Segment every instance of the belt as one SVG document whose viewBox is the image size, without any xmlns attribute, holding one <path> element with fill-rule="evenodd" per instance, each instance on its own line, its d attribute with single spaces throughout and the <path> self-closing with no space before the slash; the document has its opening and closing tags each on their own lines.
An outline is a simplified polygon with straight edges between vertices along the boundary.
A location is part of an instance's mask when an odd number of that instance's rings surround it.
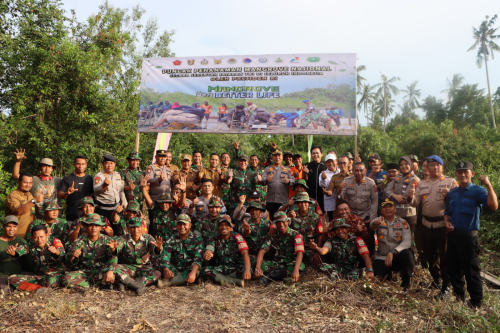
<svg viewBox="0 0 500 333">
<path fill-rule="evenodd" d="M 444 216 L 427 216 L 423 215 L 424 218 L 429 222 L 440 222 L 444 220 Z"/>
<path fill-rule="evenodd" d="M 115 207 L 119 204 L 118 203 L 110 204 L 106 204 L 102 203 L 97 200 L 95 200 L 95 201 L 96 206 L 103 207 Z"/>
</svg>

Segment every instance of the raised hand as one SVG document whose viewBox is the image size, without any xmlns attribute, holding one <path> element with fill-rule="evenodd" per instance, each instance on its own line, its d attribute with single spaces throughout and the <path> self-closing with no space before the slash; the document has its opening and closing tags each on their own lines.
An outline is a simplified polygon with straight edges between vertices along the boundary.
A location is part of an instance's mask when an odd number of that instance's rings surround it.
<svg viewBox="0 0 500 333">
<path fill-rule="evenodd" d="M 272 172 L 270 173 L 269 174 L 266 180 L 268 183 L 272 182 L 274 175 L 274 173 Z"/>
<path fill-rule="evenodd" d="M 303 172 L 307 174 L 309 173 L 309 168 L 308 170 L 307 166 L 304 166 L 303 168 Z"/>
<path fill-rule="evenodd" d="M 77 258 L 81 256 L 82 252 L 81 248 L 78 248 L 78 249 L 74 251 L 72 255 L 72 259 Z"/>
<path fill-rule="evenodd" d="M 116 249 L 118 245 L 118 242 L 115 240 L 110 241 L 107 245 L 111 250 L 111 252 L 114 252 Z"/>
<path fill-rule="evenodd" d="M 251 228 L 247 220 L 246 219 L 243 222 L 242 226 L 243 232 L 243 233 L 245 236 L 250 234 L 251 232 Z"/>
<path fill-rule="evenodd" d="M 78 189 L 74 187 L 74 181 L 73 181 L 71 186 L 69 187 L 67 191 L 67 195 L 70 195 L 77 191 L 78 191 Z"/>
<path fill-rule="evenodd" d="M 161 236 L 156 236 L 155 238 L 155 242 L 154 244 L 157 249 L 161 251 L 162 250 L 163 240 Z"/>
<path fill-rule="evenodd" d="M 27 156 L 25 154 L 25 149 L 16 149 L 15 153 L 14 153 L 16 157 L 16 161 L 20 162 L 27 158 Z"/>
<path fill-rule="evenodd" d="M 239 150 L 239 142 L 233 142 L 233 147 L 237 150 Z"/>
<path fill-rule="evenodd" d="M 130 191 L 134 191 L 136 186 L 133 181 L 129 181 L 129 183 L 128 183 Z"/>
<path fill-rule="evenodd" d="M 212 259 L 214 254 L 212 254 L 214 253 L 208 250 L 206 250 L 203 255 L 203 259 L 206 261 L 208 261 Z"/>
<path fill-rule="evenodd" d="M 325 172 L 323 171 L 321 174 L 321 176 L 323 180 L 327 179 L 327 176 Z"/>
<path fill-rule="evenodd" d="M 246 195 L 240 195 L 239 198 L 239 202 L 242 204 L 244 204 L 246 200 Z"/>
<path fill-rule="evenodd" d="M 479 178 L 479 179 L 481 183 L 482 184 L 486 186 L 490 186 L 491 184 L 488 176 L 486 175 L 481 175 Z"/>
<path fill-rule="evenodd" d="M 52 254 L 59 255 L 60 253 L 60 251 L 54 246 L 52 245 L 48 247 L 48 251 L 52 253 Z"/>
</svg>

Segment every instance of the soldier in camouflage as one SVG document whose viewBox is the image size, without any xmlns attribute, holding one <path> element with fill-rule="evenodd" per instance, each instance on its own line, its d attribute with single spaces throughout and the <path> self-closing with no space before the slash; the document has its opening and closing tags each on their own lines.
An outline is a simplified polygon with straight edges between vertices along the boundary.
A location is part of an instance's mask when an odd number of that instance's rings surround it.
<svg viewBox="0 0 500 333">
<path fill-rule="evenodd" d="M 33 233 L 32 229 L 36 226 L 43 225 L 47 228 L 48 232 L 48 244 L 52 243 L 52 240 L 56 238 L 60 240 L 63 244 L 67 244 L 68 242 L 69 227 L 68 223 L 65 219 L 59 218 L 60 207 L 56 201 L 51 201 L 46 204 L 44 208 L 44 218 L 34 220 L 28 227 L 26 235 L 26 239 L 30 247 L 34 246 L 32 234 Z"/>
<path fill-rule="evenodd" d="M 307 185 L 306 180 L 302 179 L 298 179 L 294 184 L 293 189 L 296 194 L 286 202 L 281 205 L 278 211 L 283 211 L 287 213 L 291 210 L 297 210 L 298 208 L 297 204 L 295 201 L 295 195 L 300 193 L 305 192 L 310 188 Z M 322 215 L 322 212 L 316 200 L 312 198 L 309 198 L 310 202 L 309 206 L 309 210 L 319 215 Z"/>
<path fill-rule="evenodd" d="M 163 279 L 158 281 L 158 287 L 160 288 L 179 285 L 190 284 L 194 283 L 199 274 L 200 269 L 202 265 L 203 245 L 203 239 L 197 231 L 191 232 L 191 218 L 186 214 L 180 214 L 177 218 L 176 233 L 166 241 L 163 247 L 161 264 Z"/>
<path fill-rule="evenodd" d="M 62 265 L 64 260 L 65 252 L 63 244 L 59 239 L 54 238 L 48 243 L 49 235 L 49 231 L 45 225 L 41 224 L 33 227 L 31 231 L 32 233 L 32 241 L 33 245 L 28 251 L 26 261 L 28 266 L 33 275 L 23 275 L 17 274 L 9 276 L 9 285 L 15 288 L 22 287 L 22 283 L 27 283 L 36 284 L 40 286 L 56 288 L 60 285 L 64 272 Z"/>
<path fill-rule="evenodd" d="M 69 243 L 73 242 L 80 236 L 86 233 L 85 225 L 85 221 L 90 214 L 94 214 L 95 210 L 95 205 L 92 197 L 88 196 L 82 199 L 80 204 L 80 208 L 82 212 L 82 216 L 71 224 L 70 223 L 69 229 L 70 229 L 68 237 Z M 101 216 L 102 221 L 104 222 L 105 226 L 101 228 L 101 232 L 112 238 L 114 232 L 108 221 L 105 217 Z"/>
<path fill-rule="evenodd" d="M 231 199 L 228 203 L 228 212 L 232 213 L 236 205 L 239 201 L 239 197 L 242 195 L 248 195 L 254 191 L 257 179 L 254 171 L 248 168 L 248 158 L 245 154 L 238 157 L 238 167 L 233 170 L 229 170 L 227 182 L 231 184 Z"/>
<path fill-rule="evenodd" d="M 204 220 L 196 222 L 195 230 L 202 235 L 204 241 L 206 242 L 216 236 L 217 228 L 217 220 L 220 216 L 221 210 L 223 205 L 221 199 L 213 196 L 209 201 L 208 205 L 209 213 L 208 217 Z"/>
<path fill-rule="evenodd" d="M 20 258 L 24 255 L 28 253 L 29 249 L 24 239 L 16 235 L 19 222 L 17 217 L 13 215 L 8 215 L 2 220 L 3 228 L 3 233 L 0 237 L 0 278 L 13 274 L 19 274 L 23 270 Z"/>
<path fill-rule="evenodd" d="M 168 239 L 175 232 L 176 226 L 176 215 L 172 206 L 175 201 L 168 192 L 162 195 L 156 202 L 155 207 L 155 215 L 154 219 L 150 223 L 149 233 L 153 236 L 160 236 L 164 239 Z"/>
<path fill-rule="evenodd" d="M 306 269 L 302 261 L 305 249 L 303 237 L 296 231 L 289 228 L 290 220 L 284 212 L 277 212 L 274 216 L 274 222 L 278 231 L 273 235 L 268 235 L 257 255 L 254 277 L 260 278 L 259 282 L 265 285 L 274 280 L 281 280 L 290 275 L 293 282 L 299 281 L 300 277 L 300 271 Z M 264 262 L 264 255 L 272 249 L 274 252 L 274 256 L 273 260 Z"/>
<path fill-rule="evenodd" d="M 123 210 L 121 205 L 115 211 L 112 216 L 112 222 L 115 226 L 114 230 L 116 230 L 115 236 L 123 236 L 128 234 L 128 227 L 127 222 L 132 218 L 137 217 L 142 218 L 142 213 L 140 205 L 137 201 L 129 201 L 126 210 L 120 215 Z M 147 233 L 148 229 L 146 224 L 143 219 L 143 232 Z"/>
<path fill-rule="evenodd" d="M 66 254 L 66 266 L 70 271 L 66 272 L 63 278 L 63 285 L 69 288 L 76 289 L 81 291 L 87 289 L 92 285 L 104 284 L 109 286 L 114 280 L 114 274 L 110 269 L 112 264 L 117 262 L 114 254 L 117 243 L 111 237 L 101 234 L 101 229 L 106 225 L 98 214 L 89 214 L 84 221 L 86 228 L 86 234 L 81 236 L 71 244 Z"/>
<path fill-rule="evenodd" d="M 366 269 L 366 276 L 373 279 L 373 269 L 368 249 L 365 243 L 361 237 L 357 237 L 348 233 L 348 230 L 352 227 L 341 218 L 334 221 L 332 228 L 334 233 L 334 237 L 326 241 L 321 249 L 317 244 L 311 243 L 311 250 L 315 251 L 321 255 L 323 263 L 320 265 L 319 269 L 327 274 L 333 280 L 343 278 L 351 279 L 355 280 L 360 278 L 362 273 L 359 260 L 360 256 L 364 261 Z"/>
<path fill-rule="evenodd" d="M 266 237 L 269 233 L 271 229 L 275 229 L 275 226 L 268 220 L 262 217 L 265 211 L 265 208 L 259 202 L 253 201 L 248 204 L 249 217 L 245 218 L 241 224 L 238 229 L 239 231 L 245 238 L 249 247 L 249 252 L 251 256 L 256 256 L 264 241 Z"/>
<path fill-rule="evenodd" d="M 297 210 L 291 209 L 288 214 L 290 218 L 290 228 L 300 233 L 304 238 L 306 251 L 305 256 L 308 261 L 312 259 L 311 257 L 312 253 L 310 253 L 309 248 L 310 242 L 319 242 L 319 236 L 325 234 L 327 230 L 327 228 L 319 215 L 314 212 L 311 212 L 309 208 L 310 204 L 309 196 L 307 192 L 301 192 L 295 195 L 295 201 L 297 205 Z"/>
<path fill-rule="evenodd" d="M 121 177 L 124 182 L 124 190 L 126 198 L 128 202 L 135 201 L 142 204 L 143 198 L 142 192 L 140 188 L 140 182 L 143 172 L 140 168 L 141 156 L 136 152 L 132 152 L 128 155 L 127 159 L 129 166 L 128 168 L 124 169 L 120 172 Z"/>
<path fill-rule="evenodd" d="M 216 282 L 222 285 L 227 284 L 233 284 L 244 287 L 244 280 L 251 280 L 251 264 L 248 252 L 248 246 L 245 240 L 241 234 L 233 232 L 233 226 L 229 217 L 226 214 L 224 217 L 220 217 L 217 222 L 218 235 L 207 243 L 203 257 L 207 263 L 203 270 L 204 275 L 212 279 Z M 242 276 L 241 280 L 238 276 Z"/>
<path fill-rule="evenodd" d="M 144 232 L 142 217 L 133 217 L 128 219 L 127 224 L 129 230 L 127 234 L 121 237 L 116 238 L 117 245 L 115 250 L 118 258 L 118 263 L 110 265 L 115 277 L 115 284 L 117 281 L 121 291 L 126 286 L 135 291 L 137 295 L 142 295 L 145 290 L 145 286 L 153 284 L 157 282 L 161 275 L 159 271 L 154 269 L 151 258 L 154 254 L 158 255 L 161 254 L 163 241 L 161 237 L 157 236 L 156 238 Z"/>
</svg>

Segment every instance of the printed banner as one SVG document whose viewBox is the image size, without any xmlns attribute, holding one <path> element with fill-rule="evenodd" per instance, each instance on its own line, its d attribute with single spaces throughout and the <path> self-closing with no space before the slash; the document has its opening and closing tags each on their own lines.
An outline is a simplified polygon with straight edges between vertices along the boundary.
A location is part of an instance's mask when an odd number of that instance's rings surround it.
<svg viewBox="0 0 500 333">
<path fill-rule="evenodd" d="M 153 157 L 152 164 L 156 163 L 155 156 L 157 150 L 168 150 L 170 140 L 172 136 L 172 133 L 158 133 L 156 141 L 155 148 L 153 153 Z"/>
<path fill-rule="evenodd" d="M 274 55 L 199 57 L 149 58 L 143 59 L 138 132 L 187 132 L 210 133 L 314 134 L 325 135 L 355 135 L 357 130 L 356 107 L 356 54 L 283 54 Z"/>
</svg>

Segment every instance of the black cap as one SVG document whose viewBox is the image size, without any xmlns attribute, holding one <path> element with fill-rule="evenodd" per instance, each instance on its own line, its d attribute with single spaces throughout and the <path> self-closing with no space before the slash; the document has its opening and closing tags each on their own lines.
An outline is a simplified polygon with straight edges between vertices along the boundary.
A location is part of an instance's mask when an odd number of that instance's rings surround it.
<svg viewBox="0 0 500 333">
<path fill-rule="evenodd" d="M 459 161 L 457 165 L 456 166 L 456 171 L 463 170 L 473 170 L 473 164 L 471 162 L 467 161 Z"/>
<path fill-rule="evenodd" d="M 113 155 L 109 154 L 104 154 L 103 157 L 103 163 L 108 161 L 115 162 L 116 164 L 116 159 Z"/>
<path fill-rule="evenodd" d="M 399 165 L 395 163 L 388 163 L 386 167 L 388 171 L 389 170 L 394 169 L 399 170 Z"/>
<path fill-rule="evenodd" d="M 162 149 L 158 149 L 160 150 L 156 150 L 156 155 L 159 156 L 165 156 L 166 158 L 167 154 L 167 151 Z"/>
<path fill-rule="evenodd" d="M 293 156 L 292 152 L 286 151 L 288 152 L 284 152 L 283 156 L 286 157 L 284 156 L 289 156 L 293 157 Z"/>
<path fill-rule="evenodd" d="M 369 161 L 372 160 L 381 160 L 381 158 L 379 154 L 375 153 L 369 156 Z"/>
</svg>

